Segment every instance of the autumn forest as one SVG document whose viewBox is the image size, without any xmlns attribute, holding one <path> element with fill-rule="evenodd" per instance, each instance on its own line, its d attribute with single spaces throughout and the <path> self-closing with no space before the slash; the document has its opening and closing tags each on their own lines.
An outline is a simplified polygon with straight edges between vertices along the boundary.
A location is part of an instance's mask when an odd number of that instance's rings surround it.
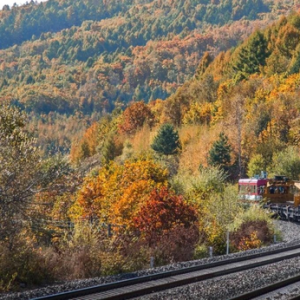
<svg viewBox="0 0 300 300">
<path fill-rule="evenodd" d="M 226 232 L 230 231 L 230 252 L 236 252 L 271 244 L 274 233 L 280 235 L 266 211 L 258 207 L 248 207 L 238 201 L 237 180 L 267 171 L 269 175 L 284 174 L 297 180 L 300 175 L 300 6 L 291 1 L 243 0 L 110 0 L 49 0 L 39 4 L 32 1 L 22 6 L 4 6 L 0 12 L 0 158 L 0 292 L 19 291 L 21 282 L 31 287 L 53 282 L 123 273 L 148 268 L 150 257 L 154 257 L 156 266 L 170 263 L 207 257 L 207 247 L 213 247 L 215 255 L 224 254 L 226 247 Z"/>
</svg>

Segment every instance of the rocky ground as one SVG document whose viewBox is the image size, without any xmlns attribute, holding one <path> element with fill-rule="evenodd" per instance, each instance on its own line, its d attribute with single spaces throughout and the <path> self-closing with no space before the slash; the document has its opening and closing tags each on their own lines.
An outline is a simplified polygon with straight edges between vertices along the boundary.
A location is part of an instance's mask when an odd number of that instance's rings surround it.
<svg viewBox="0 0 300 300">
<path fill-rule="evenodd" d="M 211 300 L 216 299 L 220 300 L 229 298 L 235 295 L 260 286 L 300 273 L 300 262 L 299 257 L 295 259 L 281 262 L 276 264 L 262 267 L 245 272 L 237 273 L 232 275 L 210 280 L 205 283 L 198 283 L 174 289 L 160 293 L 143 297 L 143 299 L 207 299 Z M 137 272 L 136 273 L 105 277 L 96 278 L 84 280 L 79 280 L 29 291 L 25 291 L 20 293 L 7 294 L 0 296 L 0 300 L 25 299 L 30 299 L 44 295 L 57 293 L 61 292 L 95 285 L 133 277 L 186 267 L 204 264 L 209 262 L 221 260 L 228 256 L 218 256 L 212 258 L 175 264 Z M 300 242 L 300 224 L 281 221 L 274 221 L 278 230 L 281 231 L 281 238 L 284 241 L 272 246 L 274 248 L 280 248 L 284 247 L 288 244 L 292 244 Z M 262 248 L 241 253 L 231 254 L 228 257 L 242 256 L 248 253 L 253 253 L 267 251 L 267 248 Z"/>
<path fill-rule="evenodd" d="M 288 242 L 299 240 L 300 242 L 300 223 L 289 222 L 285 221 L 275 220 L 274 222 L 276 227 L 281 233 L 283 241 Z"/>
</svg>

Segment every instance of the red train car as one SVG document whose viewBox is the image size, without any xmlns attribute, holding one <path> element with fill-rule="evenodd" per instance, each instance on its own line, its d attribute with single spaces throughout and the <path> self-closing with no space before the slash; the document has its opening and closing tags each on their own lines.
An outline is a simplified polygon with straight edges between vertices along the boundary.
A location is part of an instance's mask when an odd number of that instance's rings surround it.
<svg viewBox="0 0 300 300">
<path fill-rule="evenodd" d="M 241 200 L 244 200 L 248 202 L 258 202 L 263 199 L 266 187 L 267 187 L 268 179 L 264 178 L 250 178 L 246 179 L 240 179 L 238 183 L 239 185 L 239 196 Z"/>
</svg>

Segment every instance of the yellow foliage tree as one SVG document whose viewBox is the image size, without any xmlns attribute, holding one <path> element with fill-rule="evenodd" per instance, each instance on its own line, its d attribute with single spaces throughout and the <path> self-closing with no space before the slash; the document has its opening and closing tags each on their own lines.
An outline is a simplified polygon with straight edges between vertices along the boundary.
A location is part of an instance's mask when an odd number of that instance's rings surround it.
<svg viewBox="0 0 300 300">
<path fill-rule="evenodd" d="M 79 219 L 96 218 L 102 222 L 128 226 L 131 222 L 132 218 L 137 215 L 140 207 L 146 200 L 151 191 L 162 186 L 167 186 L 167 182 L 168 174 L 167 170 L 163 169 L 151 159 L 143 159 L 135 161 L 125 161 L 124 165 L 118 165 L 112 162 L 108 166 L 101 168 L 97 177 L 88 177 L 85 181 L 70 212 L 72 219 L 77 220 Z"/>
<path fill-rule="evenodd" d="M 196 103 L 198 102 L 191 104 L 189 109 L 185 114 L 183 117 L 183 124 L 193 124 L 197 123 L 204 124 L 209 124 L 212 118 L 212 113 L 214 109 L 214 105 L 211 103 Z"/>
</svg>

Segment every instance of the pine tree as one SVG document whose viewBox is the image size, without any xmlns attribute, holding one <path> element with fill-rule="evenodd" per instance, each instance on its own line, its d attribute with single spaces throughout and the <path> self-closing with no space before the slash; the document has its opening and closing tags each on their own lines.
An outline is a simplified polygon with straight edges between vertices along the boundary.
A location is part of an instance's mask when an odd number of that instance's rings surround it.
<svg viewBox="0 0 300 300">
<path fill-rule="evenodd" d="M 289 74 L 292 74 L 299 73 L 300 69 L 300 49 L 296 49 L 297 53 L 295 54 L 291 64 L 292 65 L 289 71 Z M 298 46 L 297 48 L 299 48 Z"/>
<path fill-rule="evenodd" d="M 232 150 L 231 146 L 228 142 L 228 138 L 223 132 L 219 134 L 219 140 L 215 141 L 211 148 L 209 152 L 208 160 L 208 164 L 212 166 L 218 166 L 225 171 L 228 171 L 231 158 L 230 154 Z"/>
<path fill-rule="evenodd" d="M 104 163 L 109 163 L 109 161 L 113 160 L 116 156 L 117 149 L 115 141 L 113 136 L 109 136 L 104 145 L 102 152 L 103 157 L 104 161 Z"/>
<path fill-rule="evenodd" d="M 241 48 L 237 54 L 237 58 L 233 66 L 233 70 L 237 72 L 236 79 L 243 79 L 248 77 L 248 75 L 259 72 L 260 70 L 260 66 L 264 66 L 266 63 L 266 59 L 269 54 L 267 48 L 267 42 L 264 36 L 261 32 L 257 31 L 249 38 L 248 43 Z"/>
<path fill-rule="evenodd" d="M 88 145 L 87 141 L 84 141 L 81 146 L 81 155 L 80 155 L 83 159 L 87 158 L 91 156 L 90 151 L 89 145 Z"/>
<path fill-rule="evenodd" d="M 180 144 L 178 132 L 174 130 L 173 126 L 170 124 L 164 124 L 160 129 L 151 146 L 152 149 L 157 152 L 164 155 L 173 155 L 178 153 L 178 152 L 181 148 L 181 144 Z"/>
</svg>

